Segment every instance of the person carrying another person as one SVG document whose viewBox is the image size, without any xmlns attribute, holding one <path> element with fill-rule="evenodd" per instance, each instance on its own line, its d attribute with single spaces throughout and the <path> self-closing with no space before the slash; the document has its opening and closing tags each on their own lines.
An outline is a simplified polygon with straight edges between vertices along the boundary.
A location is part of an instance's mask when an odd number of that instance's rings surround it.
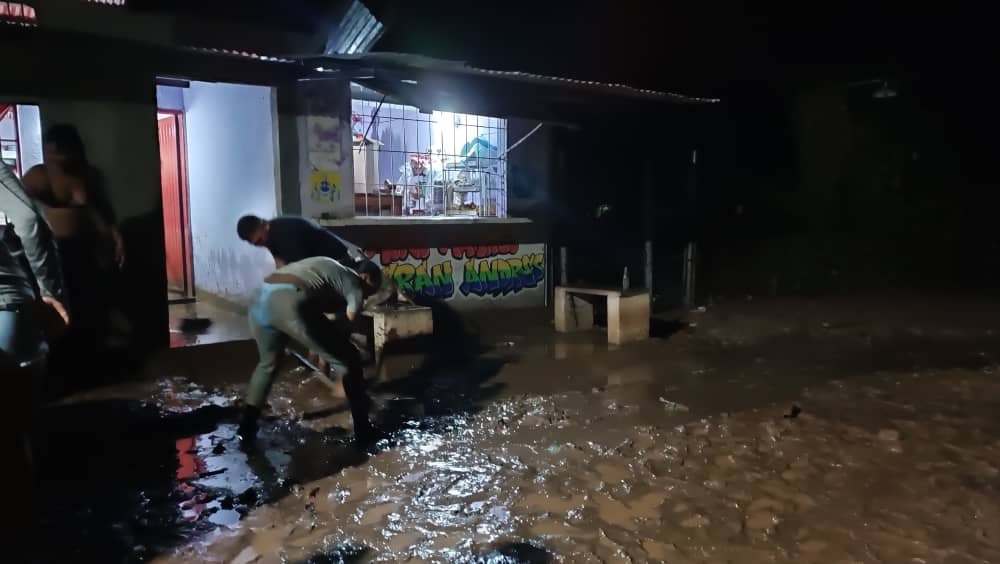
<svg viewBox="0 0 1000 564">
<path fill-rule="evenodd" d="M 368 417 L 370 402 L 366 393 L 360 352 L 350 340 L 351 327 L 360 314 L 365 297 L 381 287 L 381 271 L 361 274 L 328 257 L 315 256 L 286 264 L 267 277 L 253 299 L 248 313 L 251 331 L 258 347 L 259 360 L 249 383 L 244 410 L 239 428 L 241 440 L 250 441 L 256 436 L 258 421 L 277 371 L 279 360 L 288 344 L 293 341 L 314 351 L 341 376 L 352 415 L 356 440 L 362 443 L 373 438 L 373 429 Z M 334 320 L 327 318 L 326 313 L 337 314 Z"/>
<path fill-rule="evenodd" d="M 30 496 L 32 479 L 34 475 L 31 438 L 36 410 L 41 399 L 41 381 L 47 349 L 44 334 L 45 329 L 55 332 L 69 324 L 70 318 L 65 304 L 66 292 L 55 242 L 49 227 L 15 175 L 5 163 L 0 162 L 0 211 L 6 216 L 9 223 L 4 229 L 15 227 L 30 273 L 26 272 L 5 243 L 0 241 L 0 371 L 6 384 L 15 387 L 7 391 L 13 400 L 6 412 L 5 435 L 14 439 L 6 451 L 21 450 L 24 454 L 24 476 L 12 482 L 19 484 L 14 495 Z"/>
</svg>

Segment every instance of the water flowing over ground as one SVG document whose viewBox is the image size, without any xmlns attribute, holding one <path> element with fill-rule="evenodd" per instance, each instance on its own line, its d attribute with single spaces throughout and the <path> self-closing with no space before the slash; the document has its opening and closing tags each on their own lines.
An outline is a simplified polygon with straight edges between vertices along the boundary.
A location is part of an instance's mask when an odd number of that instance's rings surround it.
<svg viewBox="0 0 1000 564">
<path fill-rule="evenodd" d="M 270 414 L 255 449 L 241 449 L 235 436 L 235 409 L 246 373 L 214 373 L 210 379 L 176 375 L 102 390 L 47 409 L 49 438 L 40 506 L 42 532 L 61 542 L 27 546 L 28 561 L 281 562 L 1000 562 L 1000 387 L 994 306 L 959 304 L 778 302 L 722 307 L 690 317 L 695 326 L 643 344 L 609 348 L 599 333 L 555 337 L 543 321 L 535 328 L 482 334 L 488 350 L 453 362 L 439 355 L 399 354 L 372 385 L 380 422 L 391 434 L 367 454 L 350 446 L 350 417 L 342 401 L 303 369 L 290 369 L 274 389 Z"/>
</svg>

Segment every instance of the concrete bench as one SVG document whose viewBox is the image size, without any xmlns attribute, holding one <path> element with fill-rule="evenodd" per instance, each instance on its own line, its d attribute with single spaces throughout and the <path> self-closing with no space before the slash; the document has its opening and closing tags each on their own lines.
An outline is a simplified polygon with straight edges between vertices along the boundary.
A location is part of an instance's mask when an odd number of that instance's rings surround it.
<svg viewBox="0 0 1000 564">
<path fill-rule="evenodd" d="M 649 338 L 650 314 L 650 296 L 646 290 L 636 290 L 622 291 L 617 289 L 556 286 L 554 304 L 555 312 L 555 327 L 557 332 L 564 333 L 591 329 L 594 324 L 593 305 L 579 296 L 594 296 L 607 299 L 608 342 L 614 344 L 643 340 Z"/>
<path fill-rule="evenodd" d="M 363 315 L 371 318 L 373 326 L 372 337 L 375 366 L 380 365 L 384 348 L 387 343 L 398 339 L 433 334 L 433 318 L 431 308 L 411 305 L 403 305 L 398 307 L 388 308 L 378 308 L 363 311 Z"/>
</svg>

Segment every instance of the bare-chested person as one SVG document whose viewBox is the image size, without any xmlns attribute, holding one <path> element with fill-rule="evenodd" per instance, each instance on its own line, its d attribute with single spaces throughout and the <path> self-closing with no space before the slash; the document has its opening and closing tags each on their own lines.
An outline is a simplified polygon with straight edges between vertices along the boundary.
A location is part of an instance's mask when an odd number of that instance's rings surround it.
<svg viewBox="0 0 1000 564">
<path fill-rule="evenodd" d="M 100 173 L 89 163 L 81 137 L 73 125 L 53 125 L 44 136 L 44 164 L 33 167 L 25 173 L 22 181 L 27 192 L 35 201 L 48 221 L 56 240 L 69 299 L 74 305 L 74 323 L 67 340 L 59 345 L 91 352 L 102 344 L 102 339 L 106 337 L 111 303 L 111 276 L 114 268 L 121 266 L 125 261 L 123 240 L 117 228 L 115 215 L 105 193 Z M 72 359 L 78 355 L 68 354 L 59 356 Z"/>
</svg>

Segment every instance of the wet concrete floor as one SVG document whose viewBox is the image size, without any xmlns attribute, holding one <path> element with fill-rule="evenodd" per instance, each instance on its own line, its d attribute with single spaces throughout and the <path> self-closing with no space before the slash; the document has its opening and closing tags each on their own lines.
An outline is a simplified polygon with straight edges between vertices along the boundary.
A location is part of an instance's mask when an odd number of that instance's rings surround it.
<svg viewBox="0 0 1000 564">
<path fill-rule="evenodd" d="M 255 449 L 240 449 L 234 433 L 239 396 L 256 354 L 250 344 L 200 348 L 206 362 L 191 358 L 147 381 L 100 389 L 46 408 L 39 514 L 40 542 L 22 542 L 23 562 L 730 562 L 1000 562 L 1000 419 L 1000 350 L 994 330 L 1000 305 L 981 301 L 899 300 L 791 301 L 725 305 L 690 317 L 693 326 L 637 345 L 609 347 L 600 332 L 556 337 L 545 319 L 527 316 L 504 327 L 485 327 L 475 340 L 441 339 L 392 356 L 380 376 L 370 375 L 378 419 L 391 435 L 368 454 L 350 447 L 350 417 L 343 400 L 308 372 L 290 365 L 273 390 L 270 410 Z"/>
</svg>

